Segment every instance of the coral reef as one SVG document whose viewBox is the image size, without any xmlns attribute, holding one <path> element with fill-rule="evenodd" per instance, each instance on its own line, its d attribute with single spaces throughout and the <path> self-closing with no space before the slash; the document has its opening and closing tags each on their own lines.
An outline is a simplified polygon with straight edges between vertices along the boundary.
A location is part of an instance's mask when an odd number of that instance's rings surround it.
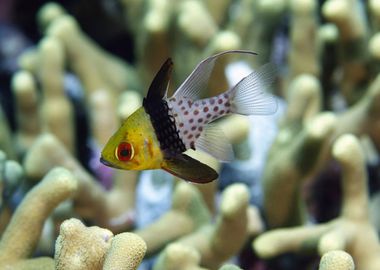
<svg viewBox="0 0 380 270">
<path fill-rule="evenodd" d="M 380 252 L 378 234 L 380 227 L 379 137 L 380 79 L 380 1 L 332 0 L 251 0 L 223 1 L 199 0 L 91 1 L 82 0 L 37 4 L 31 25 L 37 25 L 33 46 L 13 59 L 12 68 L 1 78 L 0 104 L 0 269 L 182 269 L 186 270 L 217 269 L 315 269 L 348 269 L 371 270 L 380 268 Z M 159 171 L 121 171 L 103 166 L 99 161 L 100 150 L 120 124 L 139 107 L 153 76 L 167 57 L 173 57 L 174 67 L 169 93 L 177 88 L 200 60 L 215 53 L 231 49 L 249 49 L 259 54 L 250 58 L 228 55 L 217 61 L 208 86 L 202 93 L 205 97 L 222 92 L 249 71 L 271 60 L 278 71 L 271 91 L 278 96 L 278 111 L 273 117 L 263 116 L 259 118 L 233 115 L 215 122 L 236 151 L 236 160 L 230 167 L 202 152 L 189 151 L 189 155 L 209 165 L 221 175 L 221 179 L 205 185 L 193 185 Z M 0 55 L 10 57 L 16 43 L 0 32 Z M 10 4 L 17 16 L 24 16 L 22 4 Z M 0 56 L 0 73 L 4 75 L 4 60 Z M 259 142 L 252 139 L 257 133 L 261 134 Z M 23 27 L 24 36 L 32 27 Z M 0 19 L 0 30 L 6 25 Z"/>
<path fill-rule="evenodd" d="M 56 241 L 54 260 L 55 260 L 55 269 L 123 269 L 128 270 L 137 269 L 141 261 L 145 254 L 146 248 L 145 242 L 139 237 L 132 233 L 123 233 L 113 236 L 112 231 L 95 226 L 86 228 L 78 219 L 70 219 L 63 222 L 60 228 L 60 233 Z"/>
<path fill-rule="evenodd" d="M 342 190 L 343 190 L 341 215 L 337 218 L 326 223 L 313 226 L 303 227 L 298 227 L 272 230 L 261 235 L 254 241 L 254 248 L 259 256 L 266 258 L 270 258 L 279 254 L 291 251 L 298 252 L 307 248 L 311 250 L 317 249 L 319 254 L 322 255 L 329 251 L 336 250 L 347 250 L 353 258 L 358 269 L 379 269 L 379 258 L 380 247 L 376 229 L 370 222 L 369 218 L 367 180 L 367 176 L 365 170 L 364 155 L 359 142 L 353 135 L 346 134 L 337 139 L 333 146 L 332 153 L 334 157 L 342 166 Z"/>
<path fill-rule="evenodd" d="M 339 250 L 336 250 L 327 252 L 322 256 L 321 261 L 319 266 L 319 270 L 330 270 L 328 269 L 335 270 L 354 270 L 355 266 L 352 258 L 347 252 Z"/>
<path fill-rule="evenodd" d="M 30 258 L 39 240 L 44 222 L 58 204 L 73 195 L 77 187 L 77 182 L 73 175 L 65 169 L 61 168 L 55 168 L 48 173 L 37 186 L 34 187 L 25 197 L 13 215 L 10 221 L 2 235 L 0 243 L 0 264 L 2 268 L 35 269 L 53 269 L 54 261 L 50 258 Z M 22 241 L 15 241 L 15 239 L 22 239 Z"/>
</svg>

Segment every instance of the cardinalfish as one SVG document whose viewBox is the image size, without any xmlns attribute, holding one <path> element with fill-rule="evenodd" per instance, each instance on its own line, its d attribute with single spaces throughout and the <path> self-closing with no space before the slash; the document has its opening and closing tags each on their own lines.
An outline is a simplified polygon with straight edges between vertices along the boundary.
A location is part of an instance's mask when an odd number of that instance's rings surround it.
<svg viewBox="0 0 380 270">
<path fill-rule="evenodd" d="M 216 60 L 222 55 L 232 53 L 240 53 L 256 55 L 253 51 L 226 51 L 207 58 L 199 63 L 193 71 L 170 98 L 166 96 L 173 67 L 173 63 L 171 59 L 166 60 L 154 78 L 143 101 L 143 105 L 125 120 L 121 126 L 109 140 L 102 151 L 101 162 L 108 166 L 120 169 L 133 170 L 162 169 L 185 180 L 197 183 L 207 183 L 217 178 L 218 174 L 214 169 L 184 153 L 188 149 L 197 149 L 202 150 L 222 161 L 231 161 L 233 157 L 232 147 L 223 133 L 213 121 L 219 118 L 233 113 L 245 115 L 274 113 L 277 108 L 276 99 L 265 91 L 267 87 L 273 80 L 273 68 L 269 65 L 265 65 L 257 71 L 254 71 L 242 79 L 233 87 L 225 92 L 213 97 L 203 99 L 199 98 L 201 92 L 207 88 L 208 82 Z"/>
</svg>

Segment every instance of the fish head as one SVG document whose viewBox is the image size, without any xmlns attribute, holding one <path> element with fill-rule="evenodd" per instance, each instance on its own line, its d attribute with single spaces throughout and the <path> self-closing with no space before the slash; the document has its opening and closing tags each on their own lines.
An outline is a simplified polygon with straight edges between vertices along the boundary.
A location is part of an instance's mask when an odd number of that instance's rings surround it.
<svg viewBox="0 0 380 270">
<path fill-rule="evenodd" d="M 120 128 L 114 133 L 102 150 L 100 161 L 107 166 L 119 169 L 130 170 L 136 170 L 155 169 L 160 168 L 163 159 L 163 155 L 148 114 L 145 111 L 143 107 L 141 107 L 124 121 Z"/>
</svg>

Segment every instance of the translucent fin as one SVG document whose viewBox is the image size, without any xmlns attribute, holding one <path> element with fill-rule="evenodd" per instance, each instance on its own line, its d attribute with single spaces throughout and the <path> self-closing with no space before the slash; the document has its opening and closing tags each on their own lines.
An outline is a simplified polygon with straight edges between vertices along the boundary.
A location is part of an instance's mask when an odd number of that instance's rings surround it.
<svg viewBox="0 0 380 270">
<path fill-rule="evenodd" d="M 223 161 L 231 161 L 234 159 L 234 155 L 232 147 L 228 140 L 219 126 L 215 124 L 207 124 L 200 137 L 197 140 L 195 144 L 195 148 L 203 151 L 211 155 L 217 159 Z"/>
<path fill-rule="evenodd" d="M 275 97 L 267 92 L 268 86 L 274 81 L 276 73 L 276 67 L 272 64 L 269 63 L 264 65 L 258 70 L 254 71 L 244 78 L 230 90 L 233 95 L 232 102 L 231 101 L 232 108 L 232 112 L 239 114 L 246 115 L 259 114 L 263 115 L 268 114 L 273 114 L 277 109 L 277 101 Z"/>
<path fill-rule="evenodd" d="M 165 159 L 163 166 L 162 164 L 162 169 L 176 176 L 188 181 L 196 183 L 202 184 L 210 182 L 214 180 L 218 177 L 218 173 L 213 169 L 205 164 L 185 154 L 181 154 L 180 156 Z"/>
<path fill-rule="evenodd" d="M 205 59 L 199 63 L 193 71 L 179 87 L 175 93 L 174 93 L 173 97 L 186 97 L 190 99 L 195 100 L 199 98 L 201 91 L 206 89 L 209 81 L 210 76 L 212 72 L 216 61 L 220 56 L 231 53 L 243 53 L 247 54 L 256 55 L 256 53 L 250 51 L 238 50 L 232 50 L 228 51 L 225 51 L 217 54 Z"/>
</svg>

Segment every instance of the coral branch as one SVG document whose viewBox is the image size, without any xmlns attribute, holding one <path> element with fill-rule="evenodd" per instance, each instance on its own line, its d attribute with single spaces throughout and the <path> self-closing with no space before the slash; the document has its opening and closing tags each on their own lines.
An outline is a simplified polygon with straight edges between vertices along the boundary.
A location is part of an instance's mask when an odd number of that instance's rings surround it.
<svg viewBox="0 0 380 270">
<path fill-rule="evenodd" d="M 354 270 L 355 266 L 352 257 L 347 253 L 343 251 L 337 250 L 336 251 L 332 251 L 328 252 L 322 256 L 319 267 L 319 270 Z"/>
<path fill-rule="evenodd" d="M 46 173 L 47 171 L 56 166 L 61 166 L 66 168 L 72 172 L 78 180 L 78 188 L 74 197 L 74 203 L 75 211 L 83 217 L 93 220 L 97 225 L 117 231 L 121 228 L 125 229 L 130 227 L 134 224 L 131 219 L 127 218 L 122 219 L 122 222 L 113 222 L 117 217 L 126 216 L 126 214 L 134 206 L 130 204 L 130 198 L 125 198 L 123 192 L 120 187 L 126 188 L 126 194 L 133 194 L 134 190 L 129 190 L 129 184 L 135 184 L 135 173 L 129 175 L 130 179 L 123 179 L 123 181 L 132 181 L 127 185 L 117 185 L 111 192 L 107 192 L 79 163 L 52 134 L 45 134 L 40 136 L 33 146 L 28 152 L 25 158 L 24 165 L 26 174 L 32 179 L 37 179 Z M 118 201 L 116 205 L 113 202 Z M 45 160 L 48 155 L 49 159 Z"/>
<path fill-rule="evenodd" d="M 333 146 L 332 153 L 335 158 L 341 164 L 343 172 L 342 186 L 343 192 L 343 203 L 341 216 L 327 223 L 308 227 L 299 227 L 288 229 L 279 229 L 267 232 L 261 235 L 254 241 L 253 246 L 259 256 L 269 258 L 290 251 L 294 251 L 299 252 L 307 247 L 312 250 L 318 249 L 320 255 L 333 250 L 340 249 L 348 251 L 353 258 L 356 264 L 358 269 L 367 269 L 374 270 L 380 268 L 380 258 L 379 260 L 380 247 L 379 240 L 375 229 L 369 220 L 368 211 L 367 181 L 363 154 L 358 139 L 352 135 L 346 134 L 338 138 Z"/>
<path fill-rule="evenodd" d="M 4 233 L 0 243 L 0 262 L 3 267 L 8 266 L 26 259 L 31 256 L 38 242 L 42 229 L 45 220 L 59 203 L 72 196 L 76 190 L 77 186 L 77 181 L 71 173 L 65 169 L 61 168 L 57 168 L 50 171 L 36 187 L 29 192 L 18 207 Z M 47 259 L 44 261 L 51 266 L 51 261 Z M 24 241 L 13 241 L 19 237 Z"/>
<path fill-rule="evenodd" d="M 210 220 L 210 215 L 198 190 L 193 186 L 180 182 L 177 185 L 173 195 L 172 209 L 166 213 L 158 220 L 145 228 L 140 229 L 134 232 L 145 240 L 147 244 L 147 254 L 150 255 L 155 253 L 164 247 L 168 243 L 177 239 L 180 237 L 190 233 L 205 224 Z M 176 226 L 172 226 L 172 224 L 177 224 Z M 170 226 L 170 230 L 166 229 Z"/>
<path fill-rule="evenodd" d="M 132 270 L 137 269 L 141 262 L 145 254 L 147 248 L 145 242 L 139 237 L 135 234 L 131 233 L 122 233 L 113 237 L 111 244 L 111 246 L 107 252 L 105 260 L 103 267 L 104 270 Z"/>
</svg>

